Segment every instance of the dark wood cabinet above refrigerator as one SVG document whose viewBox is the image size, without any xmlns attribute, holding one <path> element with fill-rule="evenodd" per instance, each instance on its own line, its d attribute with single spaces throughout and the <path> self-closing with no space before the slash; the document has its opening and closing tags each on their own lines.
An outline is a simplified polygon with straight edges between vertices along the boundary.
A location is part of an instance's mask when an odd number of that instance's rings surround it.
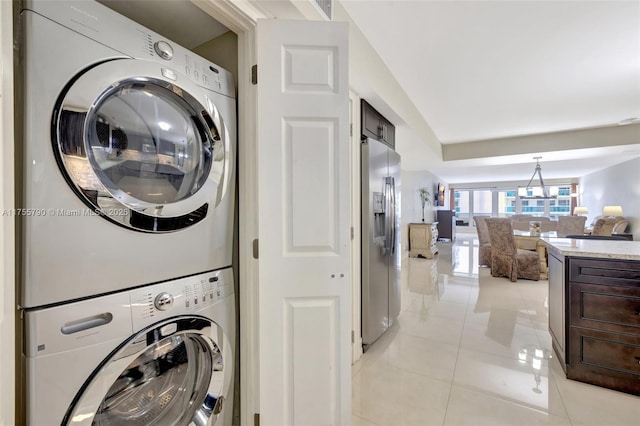
<svg viewBox="0 0 640 426">
<path fill-rule="evenodd" d="M 361 101 L 361 130 L 362 136 L 379 140 L 393 149 L 395 149 L 395 126 L 363 99 Z"/>
</svg>

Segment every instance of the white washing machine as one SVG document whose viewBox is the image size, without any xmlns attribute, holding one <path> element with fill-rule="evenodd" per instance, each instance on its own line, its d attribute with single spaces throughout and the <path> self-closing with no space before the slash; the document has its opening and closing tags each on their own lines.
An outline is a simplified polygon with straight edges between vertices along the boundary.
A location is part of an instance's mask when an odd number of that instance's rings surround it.
<svg viewBox="0 0 640 426">
<path fill-rule="evenodd" d="M 233 409 L 233 373 L 235 350 L 235 297 L 231 268 L 52 307 L 25 312 L 26 331 L 25 348 L 27 379 L 27 425 L 189 425 L 231 425 Z"/>
<path fill-rule="evenodd" d="M 236 106 L 233 76 L 227 71 L 94 1 L 26 1 L 21 14 L 21 35 L 19 47 L 23 129 L 23 191 L 21 203 L 23 282 L 21 306 L 27 308 L 49 305 L 231 266 L 235 187 Z"/>
</svg>

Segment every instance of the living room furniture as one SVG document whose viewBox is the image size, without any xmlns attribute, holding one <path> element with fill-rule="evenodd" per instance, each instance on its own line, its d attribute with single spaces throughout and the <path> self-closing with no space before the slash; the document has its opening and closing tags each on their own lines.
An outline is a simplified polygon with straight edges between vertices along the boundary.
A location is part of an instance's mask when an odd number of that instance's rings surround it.
<svg viewBox="0 0 640 426">
<path fill-rule="evenodd" d="M 511 218 L 512 225 L 514 230 L 529 231 L 530 222 L 535 221 L 540 222 L 541 228 L 541 232 L 547 232 L 556 231 L 557 229 L 558 222 L 552 220 L 548 217 L 541 216 L 519 215 L 513 215 Z"/>
<path fill-rule="evenodd" d="M 484 216 L 474 216 L 473 218 L 476 225 L 476 229 L 478 237 L 479 243 L 479 266 L 491 266 L 491 245 L 490 241 L 489 232 L 485 221 L 486 217 Z"/>
<path fill-rule="evenodd" d="M 509 278 L 513 283 L 519 278 L 528 279 L 536 281 L 540 279 L 540 260 L 539 255 L 535 252 L 519 249 L 516 246 L 513 230 L 510 219 L 500 218 L 487 218 L 486 222 L 489 232 L 491 244 L 491 274 L 495 277 L 504 276 Z"/>
<path fill-rule="evenodd" d="M 549 330 L 551 334 L 553 348 L 568 378 L 640 396 L 640 242 L 612 240 L 581 239 L 577 240 L 563 239 L 544 240 L 548 247 L 549 259 Z M 599 239 L 608 236 L 592 236 Z"/>
<path fill-rule="evenodd" d="M 438 251 L 436 242 L 438 237 L 438 222 L 431 223 L 409 223 L 409 257 L 423 257 L 431 260 Z"/>
<path fill-rule="evenodd" d="M 594 235 L 578 234 L 576 235 L 568 235 L 564 238 L 573 239 L 580 239 L 603 240 L 609 240 L 628 241 L 633 240 L 622 236 L 614 235 L 607 236 L 605 235 Z"/>
<path fill-rule="evenodd" d="M 631 233 L 612 233 L 611 236 L 621 237 L 630 241 L 633 241 L 633 234 Z"/>
<path fill-rule="evenodd" d="M 447 239 L 453 242 L 455 240 L 456 226 L 455 215 L 455 211 L 449 210 L 436 210 L 436 217 L 438 225 L 438 239 Z"/>
<path fill-rule="evenodd" d="M 584 227 L 586 221 L 586 217 L 582 216 L 561 216 L 558 218 L 557 233 L 558 237 L 564 237 L 571 234 L 579 234 L 583 233 Z"/>
<path fill-rule="evenodd" d="M 592 234 L 596 224 L 599 219 L 609 219 L 609 222 L 614 222 L 613 227 L 611 230 L 611 233 L 625 233 L 628 226 L 628 220 L 623 216 L 606 216 L 602 215 L 594 218 L 592 222 L 583 230 L 585 234 Z M 606 235 L 605 233 L 600 235 Z"/>
<path fill-rule="evenodd" d="M 542 241 L 542 238 L 553 238 L 557 236 L 557 233 L 553 231 L 549 232 L 542 232 L 536 235 L 532 235 L 529 231 L 523 231 L 515 230 L 513 231 L 517 249 L 533 251 L 539 256 L 540 264 L 540 279 L 548 279 L 547 255 L 546 246 Z"/>
<path fill-rule="evenodd" d="M 592 235 L 610 235 L 615 232 L 624 232 L 628 225 L 628 221 L 624 219 L 619 219 L 619 217 L 603 217 L 605 218 L 600 218 L 596 221 L 592 231 Z"/>
</svg>

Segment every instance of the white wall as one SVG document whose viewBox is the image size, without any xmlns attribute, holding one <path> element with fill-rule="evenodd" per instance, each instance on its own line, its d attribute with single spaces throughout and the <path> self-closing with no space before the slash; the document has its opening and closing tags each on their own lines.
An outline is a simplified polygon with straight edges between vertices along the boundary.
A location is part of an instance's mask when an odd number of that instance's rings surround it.
<svg viewBox="0 0 640 426">
<path fill-rule="evenodd" d="M 350 17 L 340 2 L 334 2 L 334 21 L 340 21 L 349 22 L 349 86 L 360 97 L 365 99 L 377 110 L 396 126 L 396 149 L 403 157 L 403 168 L 413 170 L 421 170 L 439 163 L 442 158 L 442 152 L 439 139 L 385 64 Z"/>
<path fill-rule="evenodd" d="M 590 224 L 596 216 L 601 215 L 603 206 L 608 205 L 619 205 L 623 207 L 624 216 L 628 218 L 630 225 L 627 231 L 634 233 L 634 240 L 640 240 L 640 157 L 587 175 L 580 179 L 580 192 L 579 205 L 586 206 L 589 212 L 586 224 Z"/>
<path fill-rule="evenodd" d="M 431 195 L 431 205 L 426 205 L 424 211 L 425 222 L 434 222 L 434 210 L 438 208 L 448 209 L 449 203 L 449 195 L 448 184 L 435 175 L 427 171 L 413 171 L 401 170 L 401 226 L 402 246 L 403 254 L 408 248 L 408 223 L 420 223 L 422 220 L 422 209 L 420 200 L 417 192 L 420 187 L 427 187 Z M 445 184 L 445 207 L 435 207 L 434 202 L 438 183 Z"/>
</svg>

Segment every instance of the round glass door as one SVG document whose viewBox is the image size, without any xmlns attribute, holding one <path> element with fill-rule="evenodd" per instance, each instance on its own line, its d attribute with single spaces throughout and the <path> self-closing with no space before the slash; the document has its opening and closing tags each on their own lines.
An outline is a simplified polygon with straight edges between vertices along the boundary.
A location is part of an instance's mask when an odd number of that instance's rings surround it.
<svg viewBox="0 0 640 426">
<path fill-rule="evenodd" d="M 84 425 L 89 424 L 98 426 L 143 425 L 182 426 L 193 424 L 214 424 L 223 407 L 229 379 L 225 377 L 226 371 L 222 352 L 224 342 L 215 342 L 214 337 L 222 335 L 218 326 L 200 318 L 172 319 L 135 337 L 114 354 L 105 366 L 97 370 L 83 388 L 63 423 L 73 425 Z M 177 330 L 165 337 L 161 337 L 166 329 Z"/>
<path fill-rule="evenodd" d="M 169 90 L 153 82 L 141 83 L 129 80 L 105 93 L 86 118 L 86 141 L 89 160 L 100 179 L 116 198 L 131 203 L 141 201 L 157 205 L 163 205 L 181 201 L 191 196 L 203 186 L 211 167 L 213 149 L 215 144 L 203 122 L 197 118 L 200 112 L 195 110 L 192 105 Z"/>
<path fill-rule="evenodd" d="M 218 110 L 205 95 L 201 102 L 191 93 L 202 93 L 200 89 L 184 77 L 179 84 L 164 77 L 162 68 L 157 64 L 133 60 L 115 60 L 91 68 L 74 81 L 62 98 L 54 116 L 57 140 L 56 152 L 59 164 L 71 186 L 94 212 L 120 225 L 145 232 L 166 232 L 178 230 L 194 224 L 205 217 L 209 208 L 215 207 L 222 197 L 223 175 L 227 172 L 225 138 L 229 136 Z"/>
</svg>

